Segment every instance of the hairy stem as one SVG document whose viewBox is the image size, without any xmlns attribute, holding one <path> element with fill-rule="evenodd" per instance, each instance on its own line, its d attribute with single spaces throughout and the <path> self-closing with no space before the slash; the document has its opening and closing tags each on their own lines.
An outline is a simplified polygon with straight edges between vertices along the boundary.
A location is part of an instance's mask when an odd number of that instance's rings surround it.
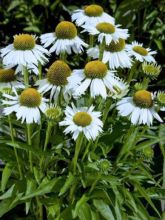
<svg viewBox="0 0 165 220">
<path fill-rule="evenodd" d="M 23 177 L 22 171 L 21 168 L 19 161 L 18 152 L 17 154 L 17 150 L 14 145 L 14 151 L 17 163 L 19 173 L 20 177 L 21 180 Z M 11 120 L 10 115 L 8 115 L 8 120 L 9 124 L 10 132 L 11 139 L 13 144 L 15 144 L 15 140 L 14 135 L 13 128 Z"/>
<path fill-rule="evenodd" d="M 27 124 L 27 131 L 28 145 L 31 146 L 32 145 L 31 136 L 31 124 Z M 33 152 L 29 151 L 29 157 L 30 171 L 33 172 L 33 166 L 32 157 L 32 153 Z"/>
</svg>

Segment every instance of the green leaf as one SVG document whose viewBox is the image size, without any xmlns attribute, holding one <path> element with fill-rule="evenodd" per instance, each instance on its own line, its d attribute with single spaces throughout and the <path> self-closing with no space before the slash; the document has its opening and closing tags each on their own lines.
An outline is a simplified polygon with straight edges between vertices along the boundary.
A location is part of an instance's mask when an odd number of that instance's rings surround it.
<svg viewBox="0 0 165 220">
<path fill-rule="evenodd" d="M 22 202 L 19 201 L 22 195 L 22 193 L 20 193 L 15 196 L 11 198 L 3 200 L 4 201 L 0 202 L 0 217 L 1 217 L 15 207 L 20 203 Z"/>
<path fill-rule="evenodd" d="M 14 2 L 13 0 L 9 6 L 7 11 L 9 12 L 14 9 L 18 7 L 20 5 L 20 1 L 18 0 L 14 0 Z"/>
<path fill-rule="evenodd" d="M 75 178 L 72 173 L 69 173 L 68 177 L 67 177 L 66 181 L 61 189 L 59 193 L 59 196 L 63 195 L 73 184 L 75 180 Z"/>
<path fill-rule="evenodd" d="M 21 142 L 17 142 L 13 144 L 13 143 L 11 140 L 9 143 L 9 140 L 6 144 L 13 147 L 24 150 L 28 151 L 27 150 L 32 152 L 37 156 L 44 156 L 49 155 L 51 154 L 47 152 L 43 152 L 41 149 L 37 148 L 33 147 L 35 146 L 30 146 L 27 144 L 25 144 Z"/>
<path fill-rule="evenodd" d="M 30 194 L 32 191 L 33 193 L 36 188 L 36 184 L 34 180 L 27 180 L 27 186 L 25 196 Z M 26 201 L 25 206 L 26 214 L 28 214 L 30 209 L 31 204 L 31 200 L 27 202 Z"/>
<path fill-rule="evenodd" d="M 13 184 L 4 194 L 0 196 L 0 200 L 6 199 L 12 197 L 15 187 L 15 184 Z"/>
<path fill-rule="evenodd" d="M 75 208 L 75 210 L 73 212 L 73 218 L 76 218 L 78 216 L 78 212 L 82 205 L 90 199 L 84 194 L 77 202 Z"/>
<path fill-rule="evenodd" d="M 148 195 L 145 189 L 142 188 L 144 187 L 141 187 L 137 182 L 135 183 L 134 184 L 139 192 L 143 198 L 145 198 L 147 202 L 148 202 L 158 215 L 160 218 L 160 215 L 157 209 Z"/>
<path fill-rule="evenodd" d="M 115 220 L 114 216 L 109 206 L 105 203 L 104 202 L 103 200 L 95 200 L 93 201 L 94 205 L 103 217 L 107 220 Z"/>
<path fill-rule="evenodd" d="M 79 219 L 84 220 L 91 220 L 92 217 L 91 214 L 90 206 L 86 203 L 82 204 L 79 208 L 78 211 L 77 215 L 78 214 Z"/>
<path fill-rule="evenodd" d="M 44 195 L 51 192 L 54 187 L 58 182 L 60 180 L 60 176 L 59 178 L 51 180 L 44 181 L 36 190 L 32 192 L 27 195 L 25 195 L 24 198 L 23 196 L 21 200 L 24 200 L 38 196 Z"/>
<path fill-rule="evenodd" d="M 6 165 L 2 173 L 1 184 L 1 191 L 4 192 L 6 187 L 6 185 L 10 176 L 11 176 L 12 170 L 9 165 L 10 164 L 6 164 Z"/>
<path fill-rule="evenodd" d="M 99 214 L 97 212 L 91 211 L 92 219 L 90 220 L 100 220 Z"/>
</svg>

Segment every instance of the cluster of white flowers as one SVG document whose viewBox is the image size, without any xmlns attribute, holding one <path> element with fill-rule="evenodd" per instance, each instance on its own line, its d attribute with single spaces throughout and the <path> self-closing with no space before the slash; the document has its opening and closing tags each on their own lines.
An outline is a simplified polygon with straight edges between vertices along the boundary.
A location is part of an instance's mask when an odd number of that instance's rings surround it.
<svg viewBox="0 0 165 220">
<path fill-rule="evenodd" d="M 154 117 L 162 123 L 162 120 L 156 111 L 161 101 L 161 106 L 160 110 L 164 110 L 165 106 L 165 102 L 160 100 L 164 100 L 165 94 L 159 92 L 156 97 L 150 92 L 145 89 L 134 91 L 134 95 L 131 91 L 129 97 L 124 97 L 129 91 L 129 82 L 125 82 L 118 73 L 119 69 L 127 68 L 127 72 L 130 73 L 132 66 L 138 62 L 144 65 L 144 74 L 154 75 L 154 71 L 159 75 L 160 67 L 156 65 L 156 62 L 153 56 L 156 52 L 152 51 L 148 48 L 144 48 L 142 44 L 135 41 L 130 44 L 126 43 L 129 34 L 127 29 L 122 29 L 120 25 L 115 24 L 115 19 L 111 16 L 104 12 L 103 8 L 98 5 L 89 5 L 83 9 L 74 11 L 72 15 L 72 22 L 66 21 L 61 21 L 56 27 L 54 32 L 41 35 L 40 40 L 43 46 L 36 44 L 37 37 L 29 34 L 21 34 L 14 36 L 13 43 L 0 50 L 0 55 L 2 59 L 3 67 L 0 71 L 0 90 L 7 87 L 11 88 L 11 94 L 3 94 L 4 114 L 8 115 L 15 112 L 18 120 L 20 119 L 28 124 L 33 123 L 40 123 L 41 119 L 41 112 L 45 113 L 51 104 L 60 105 L 64 102 L 66 107 L 65 112 L 65 118 L 58 124 L 65 127 L 64 134 L 72 133 L 75 141 L 81 132 L 88 139 L 95 140 L 98 135 L 102 132 L 103 124 L 100 111 L 93 111 L 98 108 L 90 104 L 90 106 L 77 107 L 73 104 L 83 96 L 96 100 L 99 95 L 103 100 L 112 99 L 121 116 L 127 116 L 133 124 L 143 124 L 152 125 Z M 66 60 L 66 56 L 70 57 L 71 53 L 80 54 L 86 49 L 89 61 L 85 63 L 83 68 L 71 70 Z M 48 68 L 45 79 L 41 79 L 41 67 L 47 63 L 52 53 L 59 57 Z M 23 83 L 22 74 L 27 84 L 29 74 L 33 74 L 40 75 L 39 80 L 35 82 L 35 87 Z M 78 35 L 77 29 L 73 22 L 82 29 L 82 33 L 87 32 L 90 38 L 90 44 L 85 43 Z M 70 101 L 72 101 L 72 107 L 67 106 Z M 20 79 L 18 82 L 18 74 L 21 73 Z"/>
</svg>

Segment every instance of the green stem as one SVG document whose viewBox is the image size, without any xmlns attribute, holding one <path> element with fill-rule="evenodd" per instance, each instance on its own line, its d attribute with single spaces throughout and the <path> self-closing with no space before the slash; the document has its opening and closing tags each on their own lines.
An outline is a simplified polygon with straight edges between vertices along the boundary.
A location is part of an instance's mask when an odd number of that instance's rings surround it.
<svg viewBox="0 0 165 220">
<path fill-rule="evenodd" d="M 97 183 L 100 178 L 100 174 L 99 174 L 94 181 L 89 191 L 89 194 L 92 192 L 95 187 Z"/>
<path fill-rule="evenodd" d="M 82 160 L 83 162 L 89 150 L 90 144 L 91 146 L 91 141 L 89 141 L 87 146 L 86 147 L 85 151 L 82 158 Z"/>
<path fill-rule="evenodd" d="M 128 152 L 131 147 L 133 146 L 137 136 L 138 131 L 138 127 L 137 127 L 133 125 L 132 125 L 128 131 L 126 135 L 126 137 L 124 141 L 124 143 L 121 150 L 118 155 L 116 162 L 116 163 L 121 159 L 124 154 Z"/>
<path fill-rule="evenodd" d="M 39 79 L 40 81 L 42 78 L 42 66 L 40 62 L 39 61 L 38 67 Z"/>
<path fill-rule="evenodd" d="M 44 151 L 46 151 L 47 146 L 49 142 L 49 138 L 51 133 L 52 125 L 49 121 L 48 124 L 46 132 L 46 136 L 44 146 Z"/>
<path fill-rule="evenodd" d="M 136 71 L 138 64 L 138 62 L 135 62 L 132 67 L 129 73 L 128 79 L 127 81 L 129 84 L 132 80 Z"/>
<path fill-rule="evenodd" d="M 27 67 L 24 66 L 23 69 L 24 81 L 25 87 L 28 87 L 29 85 L 29 76 Z"/>
<path fill-rule="evenodd" d="M 20 179 L 23 179 L 23 176 L 21 168 L 19 161 L 17 150 L 14 145 L 14 151 L 17 163 L 19 173 L 20 177 Z M 15 141 L 13 128 L 11 120 L 10 115 L 8 115 L 8 120 L 9 124 L 10 132 L 11 139 L 13 144 L 15 144 Z"/>
<path fill-rule="evenodd" d="M 107 117 L 110 109 L 111 103 L 112 105 L 112 100 L 110 99 L 108 100 L 107 100 L 105 108 L 103 112 L 103 123 L 105 123 Z"/>
<path fill-rule="evenodd" d="M 83 134 L 79 134 L 79 135 L 76 141 L 76 144 L 74 157 L 72 162 L 73 166 L 73 173 L 75 174 L 76 173 L 76 169 L 78 157 L 81 147 L 83 139 Z"/>
<path fill-rule="evenodd" d="M 94 35 L 90 35 L 89 38 L 89 47 L 92 48 L 94 44 Z"/>
<path fill-rule="evenodd" d="M 40 202 L 38 197 L 36 197 L 37 207 L 38 211 L 37 209 L 38 212 L 36 216 L 37 216 L 37 220 L 43 220 L 43 211 L 41 202 Z"/>
<path fill-rule="evenodd" d="M 27 131 L 28 145 L 31 146 L 32 145 L 31 136 L 31 124 L 27 124 Z M 33 152 L 29 151 L 29 159 L 30 167 L 30 171 L 33 172 L 33 168 L 32 157 L 32 153 Z"/>
<path fill-rule="evenodd" d="M 52 125 L 49 121 L 47 127 L 46 131 L 46 135 L 44 144 L 44 148 L 43 151 L 45 152 L 47 148 L 48 142 L 49 144 L 49 140 L 51 133 Z M 42 169 L 44 160 L 44 156 L 42 156 L 40 162 L 40 167 L 42 171 Z"/>
<path fill-rule="evenodd" d="M 143 80 L 142 84 L 144 89 L 147 89 L 150 82 L 150 79 L 146 77 L 144 77 Z"/>
<path fill-rule="evenodd" d="M 67 54 L 65 53 L 67 52 L 61 52 L 60 55 L 60 60 L 66 61 Z"/>
<path fill-rule="evenodd" d="M 100 43 L 99 54 L 99 60 L 102 61 L 104 49 L 105 49 L 105 40 L 104 38 L 101 44 Z"/>
</svg>

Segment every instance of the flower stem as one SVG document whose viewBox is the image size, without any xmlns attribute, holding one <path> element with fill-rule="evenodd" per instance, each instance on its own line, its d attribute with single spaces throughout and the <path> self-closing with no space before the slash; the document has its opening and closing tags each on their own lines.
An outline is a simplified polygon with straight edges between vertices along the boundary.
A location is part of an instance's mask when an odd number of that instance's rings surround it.
<svg viewBox="0 0 165 220">
<path fill-rule="evenodd" d="M 25 87 L 28 87 L 29 85 L 29 76 L 27 67 L 24 66 L 23 69 L 24 81 Z"/>
<path fill-rule="evenodd" d="M 89 47 L 92 48 L 94 44 L 94 35 L 90 35 L 89 38 Z"/>
<path fill-rule="evenodd" d="M 14 135 L 13 128 L 11 120 L 10 115 L 8 115 L 8 120 L 9 124 L 10 132 L 11 139 L 13 144 L 15 144 L 15 140 Z M 19 161 L 17 150 L 14 145 L 14 151 L 16 159 L 19 172 L 20 178 L 21 179 L 23 179 L 23 176 L 21 168 Z"/>
<path fill-rule="evenodd" d="M 31 146 L 32 145 L 31 136 L 31 124 L 27 124 L 27 131 L 28 145 Z M 32 157 L 32 153 L 33 152 L 29 151 L 29 159 L 30 167 L 30 171 L 33 172 L 33 168 Z"/>
<path fill-rule="evenodd" d="M 101 175 L 99 173 L 98 175 L 94 181 L 89 191 L 89 194 L 92 192 L 100 178 Z"/>
<path fill-rule="evenodd" d="M 48 142 L 49 144 L 49 140 L 51 133 L 52 125 L 49 121 L 47 127 L 46 131 L 46 135 L 44 144 L 44 148 L 43 151 L 45 152 L 47 148 Z M 44 156 L 42 156 L 40 162 L 40 168 L 42 169 L 43 164 L 44 160 Z"/>
<path fill-rule="evenodd" d="M 46 151 L 47 146 L 49 142 L 49 138 L 51 133 L 52 125 L 49 121 L 48 124 L 46 132 L 46 136 L 44 146 L 44 151 Z"/>
<path fill-rule="evenodd" d="M 66 52 L 61 52 L 60 55 L 60 60 L 66 61 L 66 56 L 67 56 Z"/>
<path fill-rule="evenodd" d="M 75 174 L 76 173 L 76 169 L 78 157 L 81 147 L 83 139 L 83 134 L 79 134 L 79 135 L 76 141 L 76 144 L 74 157 L 72 162 L 73 164 L 73 173 Z"/>
<path fill-rule="evenodd" d="M 40 62 L 39 61 L 38 68 L 39 80 L 43 79 L 42 78 L 42 66 Z"/>
<path fill-rule="evenodd" d="M 36 201 L 38 210 L 36 211 L 38 211 L 37 214 L 37 220 L 43 220 L 43 211 L 41 202 L 40 202 L 38 197 L 36 197 Z"/>
<path fill-rule="evenodd" d="M 122 158 L 124 154 L 128 153 L 129 149 L 134 146 L 134 144 L 136 140 L 138 134 L 138 130 L 139 128 L 134 125 L 132 125 L 126 134 L 126 136 L 124 142 L 124 143 L 121 150 L 118 155 L 116 162 L 116 163 L 119 162 L 121 158 Z"/>
<path fill-rule="evenodd" d="M 132 66 L 131 70 L 130 70 L 127 82 L 130 83 L 132 80 L 136 71 L 138 64 L 138 62 L 135 62 Z"/>
<path fill-rule="evenodd" d="M 82 160 L 83 162 L 89 150 L 90 144 L 91 146 L 91 141 L 89 141 L 86 147 L 84 154 L 83 155 Z"/>
<path fill-rule="evenodd" d="M 105 40 L 104 38 L 101 44 L 100 43 L 99 54 L 99 59 L 101 62 L 103 58 L 103 54 L 105 47 Z"/>
<path fill-rule="evenodd" d="M 146 77 L 144 77 L 143 80 L 142 84 L 143 84 L 144 89 L 147 89 L 150 82 L 150 79 Z"/>
<path fill-rule="evenodd" d="M 110 99 L 108 100 L 107 100 L 105 108 L 103 112 L 103 123 L 105 123 L 107 117 L 110 109 L 111 103 L 112 105 L 112 100 Z"/>
</svg>

